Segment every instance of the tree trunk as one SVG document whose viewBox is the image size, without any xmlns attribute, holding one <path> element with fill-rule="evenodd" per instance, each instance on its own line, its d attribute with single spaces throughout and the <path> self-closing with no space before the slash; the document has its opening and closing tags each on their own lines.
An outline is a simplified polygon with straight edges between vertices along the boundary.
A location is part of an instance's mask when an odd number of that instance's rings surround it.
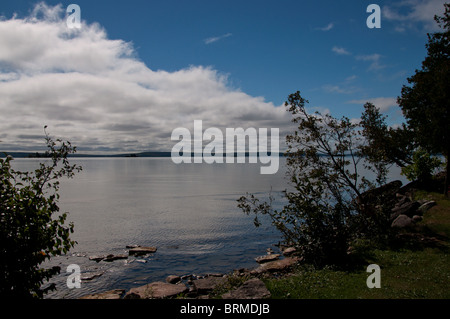
<svg viewBox="0 0 450 319">
<path fill-rule="evenodd" d="M 446 173 L 444 187 L 444 193 L 447 198 L 448 196 L 449 187 L 450 181 L 450 176 L 449 178 L 450 172 L 450 164 L 449 160 L 450 154 L 447 154 L 446 159 Z"/>
</svg>

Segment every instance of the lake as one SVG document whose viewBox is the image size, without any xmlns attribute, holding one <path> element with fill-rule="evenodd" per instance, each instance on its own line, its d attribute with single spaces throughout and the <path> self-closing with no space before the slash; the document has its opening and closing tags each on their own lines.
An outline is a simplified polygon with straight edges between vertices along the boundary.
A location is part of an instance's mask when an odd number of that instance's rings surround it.
<svg viewBox="0 0 450 319">
<path fill-rule="evenodd" d="M 72 179 L 62 179 L 60 191 L 60 212 L 69 212 L 68 220 L 74 222 L 75 232 L 70 237 L 78 243 L 67 255 L 54 258 L 49 264 L 61 266 L 61 274 L 50 281 L 57 285 L 57 290 L 48 294 L 45 298 L 77 298 L 84 295 L 119 288 L 126 289 L 165 279 L 169 275 L 224 273 L 240 268 L 252 268 L 258 266 L 253 258 L 266 254 L 266 248 L 273 248 L 281 239 L 279 233 L 267 222 L 260 228 L 254 228 L 253 216 L 247 216 L 237 206 L 237 199 L 248 192 L 256 195 L 260 198 L 267 198 L 270 193 L 281 200 L 281 191 L 286 189 L 285 168 L 285 159 L 281 157 L 279 172 L 273 175 L 260 175 L 260 164 L 174 164 L 170 158 L 72 158 L 71 162 L 81 165 L 84 169 Z M 136 257 L 110 262 L 89 260 L 90 255 L 127 254 L 126 245 L 157 246 L 157 252 L 146 257 Z M 102 275 L 89 281 L 83 281 L 80 288 L 69 289 L 65 283 L 69 275 L 66 270 L 71 263 L 79 265 L 83 276 L 97 274 Z M 30 170 L 36 168 L 40 159 L 15 159 L 12 166 L 18 170 Z M 391 171 L 391 180 L 400 179 L 405 182 L 398 169 Z M 273 206 L 282 207 L 282 201 L 277 200 Z"/>
</svg>

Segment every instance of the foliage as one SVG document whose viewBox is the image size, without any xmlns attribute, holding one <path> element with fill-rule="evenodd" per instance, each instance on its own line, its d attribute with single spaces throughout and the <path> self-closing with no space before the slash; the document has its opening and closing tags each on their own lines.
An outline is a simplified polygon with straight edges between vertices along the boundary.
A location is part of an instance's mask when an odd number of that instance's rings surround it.
<svg viewBox="0 0 450 319">
<path fill-rule="evenodd" d="M 413 162 L 412 164 L 402 168 L 402 175 L 406 176 L 410 181 L 417 180 L 421 182 L 426 182 L 430 180 L 435 169 L 439 168 L 443 164 L 438 157 L 432 156 L 424 149 L 419 147 L 413 154 Z"/>
<path fill-rule="evenodd" d="M 267 215 L 271 218 L 272 224 L 282 233 L 286 243 L 296 246 L 305 262 L 320 266 L 328 264 L 345 264 L 348 260 L 348 252 L 352 241 L 359 237 L 374 236 L 373 232 L 384 231 L 374 226 L 378 224 L 374 222 L 380 212 L 372 208 L 361 195 L 375 184 L 359 173 L 362 164 L 365 169 L 378 170 L 367 162 L 361 163 L 360 150 L 364 140 L 360 136 L 357 130 L 358 126 L 345 117 L 339 120 L 327 114 L 308 114 L 305 108 L 306 100 L 301 97 L 300 91 L 290 95 L 285 105 L 294 116 L 292 121 L 298 125 L 298 129 L 286 137 L 288 146 L 287 157 L 288 173 L 293 191 L 284 191 L 288 203 L 279 211 L 272 208 L 271 202 L 262 202 L 253 195 L 242 196 L 238 201 L 238 205 L 246 214 L 255 213 L 255 224 L 259 226 L 258 214 Z"/>
<path fill-rule="evenodd" d="M 450 17 L 450 4 L 445 4 L 445 12 L 443 17 L 435 16 L 435 20 L 441 29 L 441 32 L 437 32 L 432 34 L 428 34 L 427 55 L 422 64 L 422 68 L 415 71 L 415 74 L 407 79 L 409 85 L 404 85 L 398 98 L 398 102 L 407 121 L 409 129 L 414 132 L 414 136 L 420 146 L 432 153 L 445 155 L 447 161 L 447 165 L 446 169 L 447 173 L 445 191 L 448 192 L 449 181 L 450 129 Z"/>
<path fill-rule="evenodd" d="M 44 261 L 67 252 L 76 243 L 68 237 L 73 231 L 74 224 L 65 225 L 67 213 L 54 215 L 59 212 L 58 202 L 59 179 L 64 176 L 71 178 L 75 173 L 81 170 L 80 166 L 70 165 L 67 156 L 77 150 L 68 142 L 64 142 L 60 139 L 54 141 L 45 131 L 49 159 L 39 164 L 39 168 L 32 172 L 23 172 L 14 170 L 10 164 L 13 160 L 10 155 L 4 159 L 0 159 L 0 199 L 0 295 L 10 297 L 42 297 L 48 290 L 40 288 L 43 282 L 59 272 L 59 266 L 46 269 L 39 267 Z"/>
<path fill-rule="evenodd" d="M 361 117 L 362 134 L 368 143 L 362 147 L 362 152 L 373 165 L 390 165 L 395 164 L 402 167 L 412 164 L 412 154 L 415 148 L 414 135 L 405 124 L 397 128 L 388 127 L 385 121 L 387 117 L 380 114 L 380 110 L 374 105 L 368 102 L 364 106 L 365 110 Z"/>
</svg>

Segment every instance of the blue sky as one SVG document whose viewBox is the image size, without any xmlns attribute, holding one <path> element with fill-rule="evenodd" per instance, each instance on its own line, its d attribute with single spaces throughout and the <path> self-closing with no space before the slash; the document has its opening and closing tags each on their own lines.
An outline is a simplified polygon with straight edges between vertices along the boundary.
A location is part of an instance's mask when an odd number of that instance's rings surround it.
<svg viewBox="0 0 450 319">
<path fill-rule="evenodd" d="M 42 125 L 52 125 L 52 133 L 70 138 L 87 151 L 167 150 L 170 145 L 170 132 L 177 126 L 187 126 L 197 115 L 210 125 L 282 126 L 285 119 L 278 110 L 290 93 L 300 90 L 311 108 L 329 112 L 336 117 L 359 118 L 365 101 L 372 101 L 389 115 L 391 125 L 403 121 L 395 101 L 407 77 L 413 74 L 425 56 L 426 33 L 436 31 L 433 14 L 442 14 L 444 1 L 432 0 L 378 1 L 248 1 L 174 1 L 82 1 L 46 1 L 36 8 L 36 1 L 3 1 L 0 5 L 0 91 L 9 103 L 0 104 L 2 123 L 8 123 L 0 133 L 0 148 L 23 150 L 32 149 L 42 131 Z M 62 36 L 65 10 L 71 2 L 80 5 L 83 24 L 80 32 Z M 381 29 L 370 29 L 366 26 L 367 6 L 373 2 L 381 7 Z M 115 95 L 102 86 L 113 80 L 118 81 L 116 91 L 131 86 L 112 100 L 107 100 Z M 28 34 L 11 25 L 13 19 L 25 30 L 27 26 L 37 31 Z M 70 102 L 62 98 L 65 91 L 73 97 Z M 53 40 L 51 28 L 59 28 Z M 87 108 L 86 101 L 91 101 L 95 107 Z M 37 102 L 33 109 L 25 103 Z M 184 118 L 178 122 L 171 122 L 176 117 Z M 129 104 L 142 105 L 130 109 Z M 168 105 L 179 105 L 172 109 Z"/>
</svg>

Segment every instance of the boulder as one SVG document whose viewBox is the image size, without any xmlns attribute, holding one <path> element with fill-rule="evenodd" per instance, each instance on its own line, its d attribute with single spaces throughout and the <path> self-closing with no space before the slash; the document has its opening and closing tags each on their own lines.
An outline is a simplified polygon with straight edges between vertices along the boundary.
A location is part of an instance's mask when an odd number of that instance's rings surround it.
<svg viewBox="0 0 450 319">
<path fill-rule="evenodd" d="M 94 279 L 103 275 L 103 272 L 97 272 L 95 273 L 89 273 L 81 275 L 81 277 L 80 278 L 82 282 L 85 281 L 90 281 Z"/>
<path fill-rule="evenodd" d="M 406 215 L 402 215 L 404 214 L 400 215 L 392 222 L 391 227 L 398 228 L 403 228 L 411 226 L 413 223 L 413 219 Z"/>
<path fill-rule="evenodd" d="M 396 195 L 402 186 L 402 182 L 398 180 L 387 183 L 377 188 L 371 189 L 361 194 L 359 199 L 357 197 L 357 203 L 361 204 L 363 201 L 376 204 L 380 203 L 384 203 L 388 200 L 395 200 Z"/>
<path fill-rule="evenodd" d="M 132 255 L 142 255 L 150 253 L 154 253 L 158 250 L 157 249 L 156 247 L 134 247 L 129 250 L 129 254 Z"/>
<path fill-rule="evenodd" d="M 417 209 L 422 215 L 424 214 L 431 208 L 436 205 L 437 205 L 435 201 L 428 201 L 424 203 Z"/>
<path fill-rule="evenodd" d="M 166 278 L 166 282 L 172 284 L 176 284 L 176 283 L 181 281 L 181 277 L 176 275 L 171 275 Z"/>
<path fill-rule="evenodd" d="M 296 252 L 296 248 L 294 247 L 289 247 L 285 248 L 282 252 L 284 256 L 290 256 Z"/>
<path fill-rule="evenodd" d="M 395 219 L 396 218 L 400 215 L 405 215 L 409 217 L 411 217 L 415 215 L 417 215 L 417 210 L 420 206 L 420 204 L 416 201 L 412 202 L 407 202 L 400 206 L 396 207 L 395 207 L 390 211 L 392 212 L 391 216 L 391 220 Z"/>
<path fill-rule="evenodd" d="M 294 257 L 286 257 L 286 258 L 279 260 L 269 262 L 262 264 L 257 268 L 251 271 L 251 274 L 260 274 L 266 272 L 270 272 L 285 271 L 289 269 L 293 266 L 298 262 L 302 260 L 301 259 Z"/>
<path fill-rule="evenodd" d="M 260 256 L 256 258 L 255 257 L 256 262 L 260 264 L 276 260 L 278 260 L 280 256 L 280 254 L 267 254 L 269 255 Z"/>
<path fill-rule="evenodd" d="M 155 282 L 146 285 L 130 289 L 125 295 L 124 299 L 154 299 L 171 298 L 175 297 L 180 294 L 188 292 L 188 288 L 183 284 L 171 284 L 163 282 Z"/>
<path fill-rule="evenodd" d="M 125 290 L 121 289 L 114 289 L 116 290 L 107 291 L 102 293 L 92 294 L 87 295 L 82 297 L 79 298 L 81 299 L 121 299 L 122 296 L 125 292 Z"/>
<path fill-rule="evenodd" d="M 92 255 L 94 256 L 90 256 L 89 259 L 89 260 L 93 260 L 97 262 L 99 262 L 105 258 L 106 258 L 106 255 Z"/>
<path fill-rule="evenodd" d="M 254 278 L 247 281 L 241 286 L 236 289 L 224 294 L 222 297 L 224 299 L 259 299 L 270 298 L 271 295 L 269 291 L 266 287 L 263 281 L 257 278 Z"/>
<path fill-rule="evenodd" d="M 201 279 L 193 280 L 192 283 L 194 290 L 199 294 L 206 294 L 210 292 L 217 286 L 225 283 L 227 279 L 224 277 L 215 277 L 212 276 Z"/>
</svg>

